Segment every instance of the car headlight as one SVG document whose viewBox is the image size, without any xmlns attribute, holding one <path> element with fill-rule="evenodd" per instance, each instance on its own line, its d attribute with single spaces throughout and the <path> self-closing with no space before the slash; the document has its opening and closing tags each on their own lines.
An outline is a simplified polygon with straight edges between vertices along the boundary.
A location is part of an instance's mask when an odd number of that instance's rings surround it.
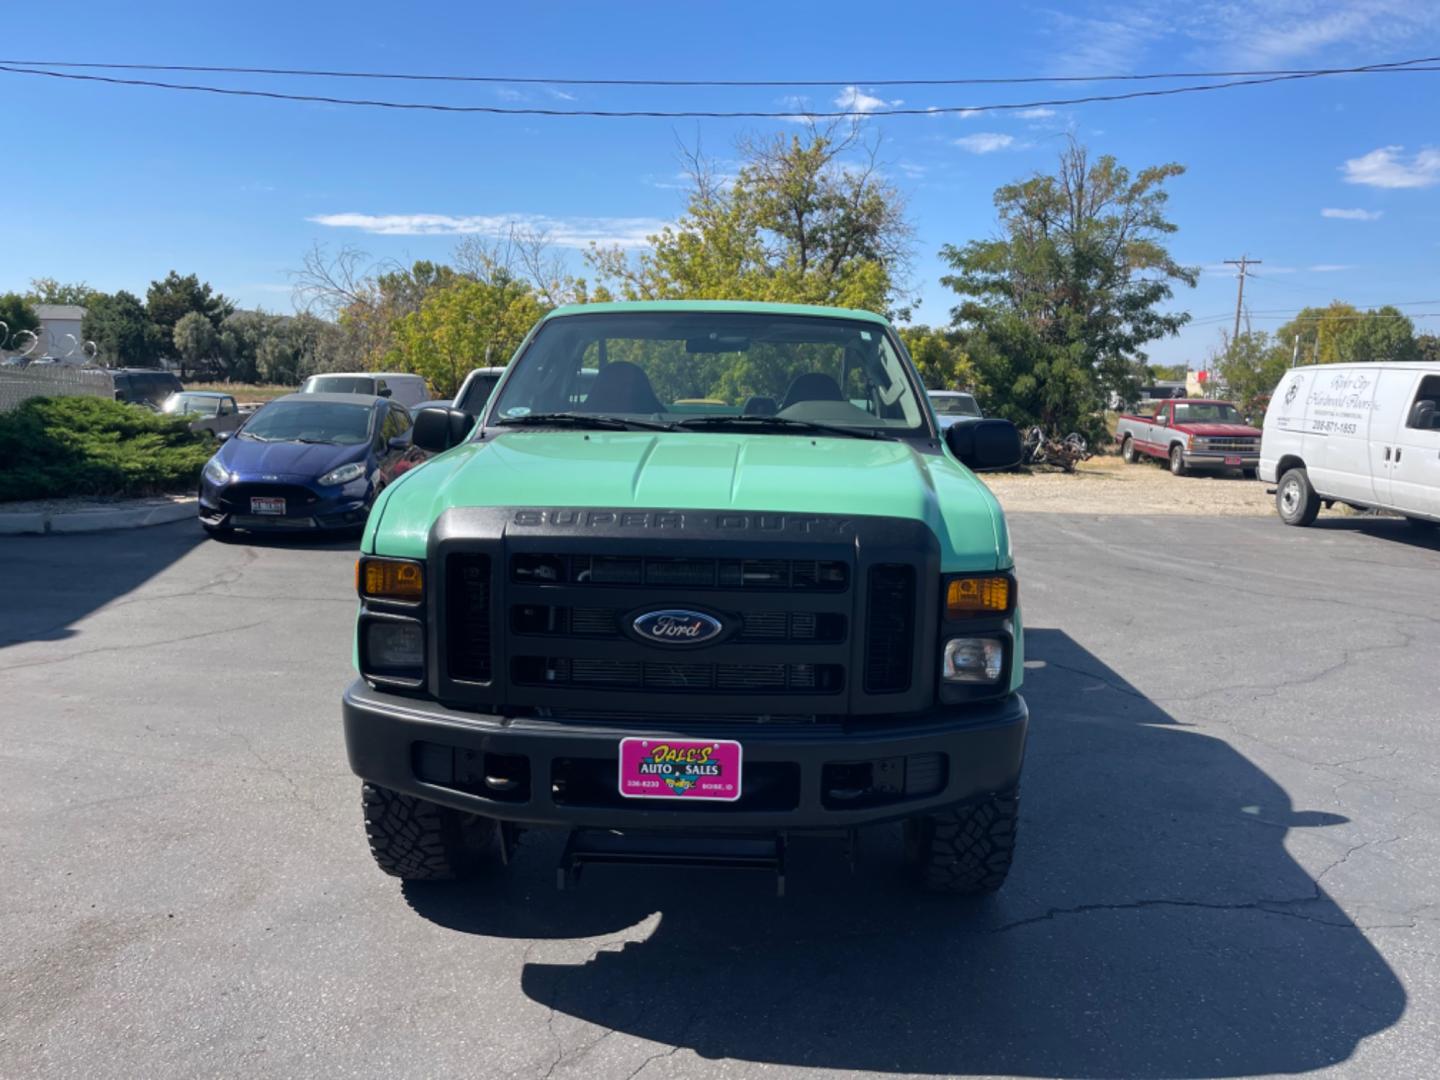
<svg viewBox="0 0 1440 1080">
<path fill-rule="evenodd" d="M 994 637 L 963 637 L 950 639 L 945 645 L 942 673 L 942 678 L 949 682 L 980 684 L 993 684 L 999 680 L 1004 668 L 1004 641 Z"/>
<path fill-rule="evenodd" d="M 218 460 L 218 458 L 212 458 L 205 465 L 203 471 L 204 478 L 213 484 L 220 485 L 228 483 L 230 479 L 230 474 Z"/>
<path fill-rule="evenodd" d="M 320 478 L 319 483 L 323 485 L 339 485 L 358 479 L 365 475 L 366 470 L 364 462 L 353 462 L 336 468 L 327 473 Z"/>
<path fill-rule="evenodd" d="M 361 668 L 365 674 L 381 679 L 417 684 L 424 680 L 424 631 L 419 621 L 380 619 L 372 619 L 363 621 Z"/>
</svg>

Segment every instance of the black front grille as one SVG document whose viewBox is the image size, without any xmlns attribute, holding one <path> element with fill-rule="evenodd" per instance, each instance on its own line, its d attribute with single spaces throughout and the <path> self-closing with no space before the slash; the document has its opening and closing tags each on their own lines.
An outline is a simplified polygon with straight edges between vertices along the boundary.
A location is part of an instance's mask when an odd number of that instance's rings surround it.
<svg viewBox="0 0 1440 1080">
<path fill-rule="evenodd" d="M 625 613 L 621 609 L 533 604 L 516 604 L 510 610 L 510 628 L 516 634 L 592 638 L 614 638 L 621 636 Z M 772 610 L 753 610 L 740 613 L 741 625 L 735 640 L 747 642 L 809 642 L 836 643 L 845 640 L 848 619 L 843 614 L 831 612 Z"/>
<path fill-rule="evenodd" d="M 445 596 L 447 615 L 445 644 L 449 677 L 459 681 L 485 683 L 491 680 L 493 672 L 493 656 L 491 636 L 491 559 L 485 554 L 453 554 L 447 557 L 445 572 Z"/>
<path fill-rule="evenodd" d="M 236 483 L 221 490 L 218 501 L 226 512 L 248 515 L 252 513 L 250 499 L 255 498 L 280 498 L 286 501 L 286 516 L 303 515 L 319 501 L 316 494 L 305 486 L 274 483 Z"/>
<path fill-rule="evenodd" d="M 914 567 L 906 564 L 886 564 L 873 567 L 869 571 L 868 594 L 869 615 L 866 636 L 864 688 L 869 693 L 892 693 L 907 691 L 911 685 L 916 611 L 916 583 Z"/>
<path fill-rule="evenodd" d="M 519 584 L 536 585 L 564 584 L 586 586 L 649 586 L 706 589 L 758 589 L 815 592 L 843 592 L 848 586 L 848 565 L 841 561 L 812 560 L 575 555 L 517 554 L 511 561 L 511 580 Z"/>
<path fill-rule="evenodd" d="M 517 656 L 512 659 L 511 677 L 516 684 L 527 686 L 564 687 L 691 692 L 832 694 L 844 689 L 844 673 L 842 665 L 796 663 L 774 664 L 733 664 L 640 660 L 626 661 L 547 656 Z"/>
</svg>

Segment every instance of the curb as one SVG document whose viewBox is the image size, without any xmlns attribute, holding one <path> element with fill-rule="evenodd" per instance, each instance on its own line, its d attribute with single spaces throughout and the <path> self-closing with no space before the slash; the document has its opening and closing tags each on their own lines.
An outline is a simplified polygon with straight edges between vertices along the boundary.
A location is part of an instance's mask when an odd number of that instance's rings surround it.
<svg viewBox="0 0 1440 1080">
<path fill-rule="evenodd" d="M 41 511 L 13 513 L 0 512 L 0 535 L 68 534 L 140 528 L 198 517 L 197 499 L 192 497 L 184 500 L 137 506 L 92 509 L 66 512 Z"/>
</svg>

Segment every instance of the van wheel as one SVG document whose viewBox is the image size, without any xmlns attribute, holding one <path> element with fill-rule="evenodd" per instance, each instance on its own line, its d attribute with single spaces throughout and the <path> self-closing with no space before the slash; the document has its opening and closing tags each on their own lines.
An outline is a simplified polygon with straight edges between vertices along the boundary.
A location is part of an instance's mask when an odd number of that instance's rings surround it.
<svg viewBox="0 0 1440 1080">
<path fill-rule="evenodd" d="M 1281 478 L 1276 493 L 1277 512 L 1284 523 L 1295 526 L 1307 526 L 1313 523 L 1319 513 L 1321 501 L 1308 480 L 1308 474 L 1302 466 L 1288 470 Z"/>
<path fill-rule="evenodd" d="M 1137 456 L 1132 437 L 1126 436 L 1122 444 L 1121 455 L 1123 461 L 1127 464 L 1133 464 L 1137 461 Z"/>
<path fill-rule="evenodd" d="M 965 895 L 993 893 L 1003 885 L 1012 864 L 1018 818 L 1018 790 L 1010 789 L 990 796 L 979 802 L 904 819 L 906 862 L 922 887 L 931 892 Z"/>
<path fill-rule="evenodd" d="M 1179 444 L 1175 444 L 1170 448 L 1169 457 L 1169 469 L 1172 474 L 1178 476 L 1183 476 L 1187 475 L 1187 469 L 1184 460 L 1184 453 L 1183 449 Z"/>
</svg>

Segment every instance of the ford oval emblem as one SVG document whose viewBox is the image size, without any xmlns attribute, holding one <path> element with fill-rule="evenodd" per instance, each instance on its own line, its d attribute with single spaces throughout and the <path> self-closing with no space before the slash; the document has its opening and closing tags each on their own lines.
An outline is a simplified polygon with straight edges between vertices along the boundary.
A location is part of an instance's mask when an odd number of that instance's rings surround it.
<svg viewBox="0 0 1440 1080">
<path fill-rule="evenodd" d="M 701 644 L 712 640 L 722 634 L 724 627 L 719 620 L 707 614 L 689 610 L 668 609 L 646 612 L 635 617 L 632 625 L 636 634 L 644 640 L 658 644 L 684 646 Z"/>
</svg>

